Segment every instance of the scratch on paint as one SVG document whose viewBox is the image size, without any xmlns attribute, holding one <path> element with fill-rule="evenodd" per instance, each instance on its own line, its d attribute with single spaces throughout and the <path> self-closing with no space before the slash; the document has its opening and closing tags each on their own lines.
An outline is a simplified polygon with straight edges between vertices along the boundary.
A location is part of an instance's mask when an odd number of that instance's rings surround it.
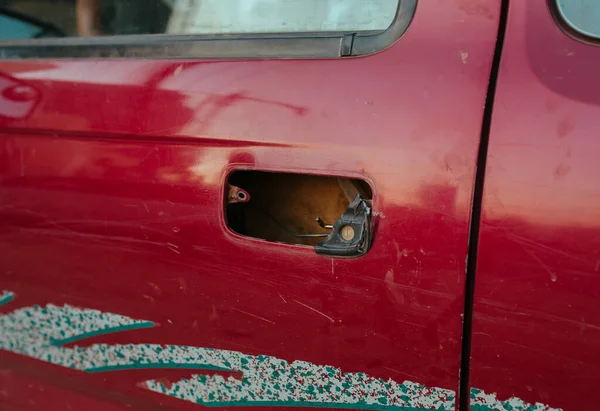
<svg viewBox="0 0 600 411">
<path fill-rule="evenodd" d="M 393 243 L 393 244 L 396 254 L 396 263 L 399 263 L 402 257 L 407 257 L 412 251 L 405 248 L 401 250 L 400 249 L 398 244 L 395 240 Z"/>
<path fill-rule="evenodd" d="M 178 245 L 168 242 L 165 243 L 170 250 L 178 254 L 180 254 L 179 247 Z"/>
<path fill-rule="evenodd" d="M 282 299 L 283 302 L 287 304 L 287 302 L 285 298 L 280 294 L 278 292 L 278 296 Z"/>
<path fill-rule="evenodd" d="M 552 361 L 558 359 L 564 362 L 569 362 L 576 366 L 583 366 L 584 362 L 565 356 L 558 354 L 552 350 L 546 349 L 537 349 L 533 347 L 522 344 L 507 341 L 503 343 L 520 349 L 530 351 L 548 357 L 548 361 Z"/>
<path fill-rule="evenodd" d="M 310 306 L 300 302 L 296 300 L 293 300 L 293 301 L 302 306 L 324 317 L 330 321 L 330 322 L 335 323 L 335 320 L 329 316 L 318 310 Z"/>
<path fill-rule="evenodd" d="M 526 247 L 522 249 L 528 254 L 549 274 L 550 274 L 550 278 L 552 282 L 556 282 L 557 280 L 557 276 L 555 272 L 546 264 L 533 252 Z"/>
<path fill-rule="evenodd" d="M 386 273 L 384 279 L 385 284 L 387 289 L 391 295 L 394 303 L 399 304 L 404 304 L 405 301 L 404 296 L 397 288 L 395 282 L 393 269 L 389 269 Z"/>
<path fill-rule="evenodd" d="M 389 367 L 383 366 L 382 368 L 387 370 L 390 371 L 400 374 L 402 374 L 402 372 L 400 371 Z"/>
<path fill-rule="evenodd" d="M 235 308 L 233 308 L 233 310 L 247 315 L 261 320 L 271 324 L 275 324 L 274 322 L 265 318 L 248 312 Z"/>
<path fill-rule="evenodd" d="M 0 317 L 0 349 L 17 353 L 68 368 L 94 373 L 114 370 L 176 368 L 203 370 L 217 370 L 242 373 L 241 379 L 216 375 L 194 375 L 190 378 L 167 384 L 160 380 L 147 380 L 139 384 L 153 391 L 194 403 L 209 406 L 293 406 L 384 411 L 455 410 L 456 392 L 443 388 L 429 387 L 409 381 L 399 383 L 391 379 L 385 380 L 371 377 L 363 373 L 344 372 L 338 368 L 296 360 L 292 362 L 266 355 L 250 355 L 235 351 L 198 347 L 151 344 L 134 344 L 120 345 L 94 344 L 84 347 L 64 347 L 65 344 L 96 335 L 154 326 L 151 321 L 137 320 L 115 314 L 68 306 L 22 307 Z M 517 398 L 499 401 L 494 394 L 487 394 L 477 389 L 471 389 L 471 410 L 476 411 L 561 411 L 538 403 L 531 405 Z M 13 293 L 5 291 L 0 293 L 0 301 L 7 304 L 13 297 Z M 295 300 L 293 301 L 332 320 L 321 312 Z M 236 310 L 266 321 L 270 321 L 243 311 Z M 385 368 L 395 372 L 401 371 Z"/>
<path fill-rule="evenodd" d="M 562 255 L 573 260 L 574 260 L 586 263 L 589 261 L 585 261 L 587 260 L 572 255 L 559 249 L 547 246 L 539 242 L 523 237 L 507 232 L 506 235 L 514 241 L 520 244 L 525 247 L 527 246 L 535 247 L 539 249 L 547 251 L 555 254 Z"/>
</svg>

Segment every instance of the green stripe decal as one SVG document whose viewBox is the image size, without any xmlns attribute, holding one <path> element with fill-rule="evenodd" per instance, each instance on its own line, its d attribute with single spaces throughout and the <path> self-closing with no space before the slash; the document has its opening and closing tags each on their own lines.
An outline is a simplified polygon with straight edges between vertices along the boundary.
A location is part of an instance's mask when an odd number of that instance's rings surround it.
<svg viewBox="0 0 600 411">
<path fill-rule="evenodd" d="M 198 370 L 217 371 L 232 372 L 232 370 L 221 367 L 198 364 L 161 363 L 137 363 L 133 364 L 119 365 L 98 367 L 85 369 L 86 372 L 94 373 L 126 370 L 145 369 L 183 369 Z"/>
<path fill-rule="evenodd" d="M 56 346 L 65 345 L 78 341 L 98 336 L 103 335 L 127 331 L 139 329 L 151 328 L 154 327 L 154 322 L 141 322 L 120 326 L 93 331 L 79 334 L 68 338 L 61 339 L 57 339 L 51 338 L 50 340 L 51 344 Z"/>
<path fill-rule="evenodd" d="M 348 404 L 330 403 L 308 402 L 278 402 L 256 401 L 252 402 L 248 401 L 246 402 L 225 402 L 203 403 L 201 405 L 212 407 L 225 407 L 229 406 L 236 407 L 298 407 L 321 408 L 346 409 L 352 409 L 385 411 L 389 410 L 398 411 L 422 411 L 427 408 L 379 406 L 368 404 Z"/>
</svg>

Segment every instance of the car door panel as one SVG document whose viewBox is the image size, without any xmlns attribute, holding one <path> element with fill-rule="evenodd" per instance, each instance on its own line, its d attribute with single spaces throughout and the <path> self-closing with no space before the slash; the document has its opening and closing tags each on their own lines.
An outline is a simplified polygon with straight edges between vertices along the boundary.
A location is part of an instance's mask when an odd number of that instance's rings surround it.
<svg viewBox="0 0 600 411">
<path fill-rule="evenodd" d="M 495 390 L 502 399 L 517 397 L 531 404 L 538 402 L 557 409 L 585 411 L 599 409 L 594 394 L 599 379 L 598 332 L 598 210 L 599 200 L 596 132 L 599 98 L 595 67 L 600 63 L 600 49 L 566 33 L 553 13 L 552 2 L 511 2 L 490 137 L 476 280 L 472 345 L 471 384 L 478 389 Z"/>
<path fill-rule="evenodd" d="M 35 409 L 28 401 L 42 402 L 46 388 L 68 403 L 68 389 L 99 399 L 92 409 L 104 409 L 102 403 L 129 403 L 140 410 L 150 404 L 193 409 L 199 404 L 222 406 L 256 405 L 271 406 L 300 405 L 361 408 L 398 407 L 453 409 L 458 386 L 470 205 L 486 92 L 497 31 L 499 7 L 498 1 L 463 1 L 421 0 L 409 29 L 397 43 L 380 53 L 360 58 L 321 60 L 10 60 L 0 62 L 2 73 L 38 91 L 41 100 L 20 118 L 0 117 L 0 159 L 1 289 L 6 290 L 2 312 L 15 329 L 27 328 L 20 318 L 76 318 L 81 327 L 43 323 L 39 328 L 62 349 L 45 347 L 41 356 L 13 341 L 5 342 L 0 359 L 7 380 L 32 381 L 28 399 L 15 390 L 6 390 L 5 399 L 13 409 Z M 316 256 L 312 247 L 274 243 L 237 235 L 226 226 L 224 212 L 225 180 L 232 171 L 244 169 L 366 179 L 373 186 L 374 242 L 368 254 L 354 260 Z M 280 374 L 295 373 L 304 368 L 306 376 L 283 388 Z M 334 398 L 325 382 L 350 385 Z M 251 394 L 232 394 L 242 379 L 251 386 Z M 302 389 L 318 391 L 297 397 Z"/>
</svg>

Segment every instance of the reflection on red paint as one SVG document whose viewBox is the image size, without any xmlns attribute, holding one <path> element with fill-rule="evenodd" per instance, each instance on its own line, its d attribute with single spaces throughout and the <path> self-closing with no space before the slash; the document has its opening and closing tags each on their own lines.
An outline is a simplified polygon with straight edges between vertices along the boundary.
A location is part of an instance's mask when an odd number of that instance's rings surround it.
<svg viewBox="0 0 600 411">
<path fill-rule="evenodd" d="M 5 119 L 17 119 L 21 120 L 27 118 L 41 99 L 41 93 L 33 86 L 27 83 L 14 78 L 8 75 L 0 73 L 0 120 Z"/>
</svg>

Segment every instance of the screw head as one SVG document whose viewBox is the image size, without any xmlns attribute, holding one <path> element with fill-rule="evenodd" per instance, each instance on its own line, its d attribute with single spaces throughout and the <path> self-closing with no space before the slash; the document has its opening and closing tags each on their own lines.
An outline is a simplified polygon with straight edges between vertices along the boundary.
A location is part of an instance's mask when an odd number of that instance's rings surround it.
<svg viewBox="0 0 600 411">
<path fill-rule="evenodd" d="M 344 226 L 340 230 L 342 238 L 347 241 L 351 241 L 354 237 L 355 233 L 354 229 L 350 226 L 348 225 Z"/>
</svg>

